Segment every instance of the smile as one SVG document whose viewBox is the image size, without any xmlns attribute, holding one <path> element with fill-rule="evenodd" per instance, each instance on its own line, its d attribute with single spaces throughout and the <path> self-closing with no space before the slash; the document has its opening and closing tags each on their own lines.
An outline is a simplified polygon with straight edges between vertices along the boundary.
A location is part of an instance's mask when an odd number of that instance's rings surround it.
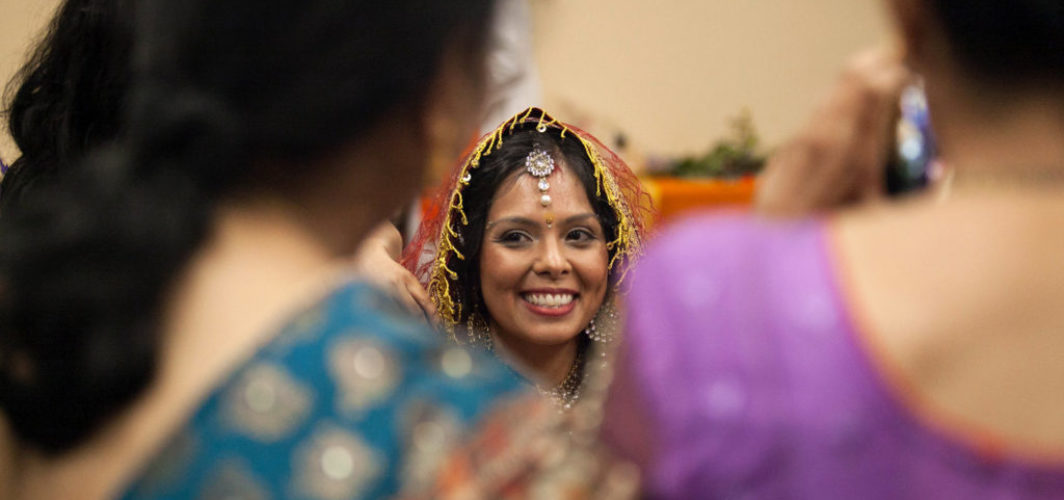
<svg viewBox="0 0 1064 500">
<path fill-rule="evenodd" d="M 563 316 L 571 312 L 575 307 L 578 296 L 575 292 L 559 290 L 538 290 L 521 293 L 520 295 L 523 301 L 529 310 L 537 315 L 554 317 Z"/>
<path fill-rule="evenodd" d="M 523 295 L 524 300 L 534 305 L 545 307 L 560 307 L 568 305 L 574 300 L 575 296 L 567 293 L 561 294 L 547 294 L 532 293 Z"/>
</svg>

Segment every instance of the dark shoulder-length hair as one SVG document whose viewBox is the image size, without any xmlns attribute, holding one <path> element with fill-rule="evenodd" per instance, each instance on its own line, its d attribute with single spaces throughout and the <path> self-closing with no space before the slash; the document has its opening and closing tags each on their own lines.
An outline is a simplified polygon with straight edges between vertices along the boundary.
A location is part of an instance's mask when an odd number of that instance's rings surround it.
<svg viewBox="0 0 1064 500">
<path fill-rule="evenodd" d="M 12 162 L 0 185 L 0 215 L 5 207 L 19 202 L 37 184 L 53 178 L 61 170 L 73 168 L 81 163 L 87 152 L 115 139 L 119 134 L 130 75 L 130 53 L 132 45 L 134 16 L 134 0 L 66 0 L 59 7 L 46 32 L 7 88 L 8 104 L 6 108 L 7 127 L 21 155 Z"/>
</svg>

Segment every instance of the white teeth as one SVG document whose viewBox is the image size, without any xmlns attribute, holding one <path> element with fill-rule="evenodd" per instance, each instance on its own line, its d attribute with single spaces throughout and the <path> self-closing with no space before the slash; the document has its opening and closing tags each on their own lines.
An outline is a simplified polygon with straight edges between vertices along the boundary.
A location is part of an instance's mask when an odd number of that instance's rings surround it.
<svg viewBox="0 0 1064 500">
<path fill-rule="evenodd" d="M 574 295 L 570 294 L 525 294 L 524 297 L 527 301 L 535 305 L 545 307 L 559 307 L 567 305 L 574 300 Z"/>
</svg>

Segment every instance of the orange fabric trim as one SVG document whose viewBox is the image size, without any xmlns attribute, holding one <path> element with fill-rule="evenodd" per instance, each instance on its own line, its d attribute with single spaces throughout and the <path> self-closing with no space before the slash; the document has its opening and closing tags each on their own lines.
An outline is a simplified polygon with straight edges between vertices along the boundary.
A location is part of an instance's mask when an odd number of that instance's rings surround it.
<svg viewBox="0 0 1064 500">
<path fill-rule="evenodd" d="M 902 369 L 887 353 L 870 321 L 867 312 L 857 300 L 853 292 L 853 282 L 849 264 L 841 251 L 839 237 L 835 228 L 837 216 L 829 216 L 824 219 L 825 245 L 835 278 L 841 301 L 851 322 L 855 345 L 867 361 L 884 391 L 894 398 L 892 402 L 911 418 L 915 424 L 956 446 L 969 449 L 977 455 L 991 461 L 1006 459 L 1018 461 L 1035 467 L 1059 469 L 1064 468 L 1064 450 L 1029 442 L 1020 442 L 1008 438 L 941 407 L 919 389 L 918 384 L 908 378 Z"/>
</svg>

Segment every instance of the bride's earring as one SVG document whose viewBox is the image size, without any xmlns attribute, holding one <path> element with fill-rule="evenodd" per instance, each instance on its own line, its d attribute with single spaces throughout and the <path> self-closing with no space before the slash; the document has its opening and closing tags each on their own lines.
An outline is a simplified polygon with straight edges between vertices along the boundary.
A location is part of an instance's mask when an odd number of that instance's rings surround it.
<svg viewBox="0 0 1064 500">
<path fill-rule="evenodd" d="M 596 342 L 605 343 L 612 342 L 613 338 L 612 333 L 600 331 L 597 328 L 596 323 L 593 317 L 588 326 L 585 328 L 584 333 L 592 340 Z"/>
<path fill-rule="evenodd" d="M 470 315 L 466 323 L 466 332 L 468 343 L 474 346 L 483 348 L 489 351 L 493 351 L 493 339 L 488 325 L 483 316 L 480 314 L 479 307 L 475 307 L 473 312 Z"/>
</svg>

